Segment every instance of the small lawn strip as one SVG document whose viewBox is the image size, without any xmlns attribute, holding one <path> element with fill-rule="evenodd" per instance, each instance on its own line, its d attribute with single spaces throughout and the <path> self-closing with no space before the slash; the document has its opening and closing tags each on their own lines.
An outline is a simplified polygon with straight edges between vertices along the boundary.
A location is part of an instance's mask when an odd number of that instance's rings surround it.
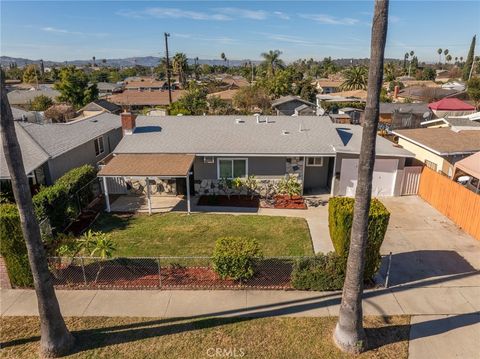
<svg viewBox="0 0 480 359">
<path fill-rule="evenodd" d="M 410 326 L 410 316 L 394 316 L 392 317 L 366 317 L 364 321 L 370 350 L 359 356 L 350 356 L 339 351 L 332 340 L 332 334 L 337 319 L 332 317 L 288 318 L 203 318 L 199 319 L 87 317 L 66 318 L 67 325 L 77 339 L 75 350 L 68 358 L 206 358 L 211 357 L 212 349 L 231 351 L 235 350 L 237 354 L 244 353 L 243 358 L 375 358 L 391 358 L 399 359 L 408 357 L 408 341 Z M 0 320 L 2 349 L 0 358 L 38 358 L 39 324 L 38 317 L 2 317 Z"/>
</svg>

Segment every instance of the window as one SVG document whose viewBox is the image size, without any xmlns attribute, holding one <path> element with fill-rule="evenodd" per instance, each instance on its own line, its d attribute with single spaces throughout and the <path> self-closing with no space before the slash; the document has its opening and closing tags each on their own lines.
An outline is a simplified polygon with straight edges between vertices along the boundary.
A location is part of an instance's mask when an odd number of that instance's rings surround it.
<svg viewBox="0 0 480 359">
<path fill-rule="evenodd" d="M 102 136 L 100 137 L 99 137 L 94 140 L 95 152 L 96 156 L 98 156 L 104 153 L 104 145 L 103 136 Z"/>
<path fill-rule="evenodd" d="M 307 166 L 316 166 L 318 167 L 323 166 L 323 157 L 308 157 L 307 160 Z"/>
<path fill-rule="evenodd" d="M 226 178 L 230 179 L 237 178 L 243 178 L 247 176 L 247 159 L 219 159 L 218 161 L 217 168 L 218 178 Z"/>
</svg>

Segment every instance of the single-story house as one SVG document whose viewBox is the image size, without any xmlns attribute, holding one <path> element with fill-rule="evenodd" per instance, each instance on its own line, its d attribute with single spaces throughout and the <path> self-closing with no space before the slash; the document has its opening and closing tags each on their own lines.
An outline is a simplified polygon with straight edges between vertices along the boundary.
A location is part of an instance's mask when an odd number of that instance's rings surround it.
<svg viewBox="0 0 480 359">
<path fill-rule="evenodd" d="M 402 101 L 408 100 L 421 102 L 425 102 L 432 101 L 432 99 L 441 99 L 447 97 L 456 96 L 462 93 L 456 90 L 422 86 L 411 86 L 401 89 L 398 93 L 397 98 Z"/>
<path fill-rule="evenodd" d="M 421 125 L 430 128 L 447 127 L 451 127 L 454 131 L 469 130 L 474 130 L 480 128 L 480 122 L 471 120 L 467 118 L 459 117 L 445 117 L 447 118 L 442 118 L 425 121 L 421 123 Z"/>
<path fill-rule="evenodd" d="M 283 115 L 290 116 L 295 114 L 295 110 L 300 107 L 304 105 L 308 106 L 314 110 L 316 106 L 312 103 L 303 99 L 299 96 L 287 95 L 289 96 L 283 96 L 277 99 L 272 102 L 272 108 L 276 113 L 278 115 Z M 303 108 L 299 110 L 301 111 Z"/>
<path fill-rule="evenodd" d="M 332 93 L 339 92 L 343 81 L 339 80 L 323 79 L 319 79 L 315 81 L 318 92 L 322 94 L 328 94 Z"/>
<path fill-rule="evenodd" d="M 157 80 L 150 78 L 139 78 L 141 79 L 126 80 L 124 83 L 124 89 L 128 91 L 157 91 L 168 90 L 168 83 L 163 80 Z M 171 82 L 171 89 L 173 90 L 177 89 L 177 86 Z"/>
<path fill-rule="evenodd" d="M 99 82 L 96 84 L 99 92 L 99 97 L 105 97 L 110 95 L 114 93 L 119 93 L 123 91 L 124 87 L 123 83 L 113 83 L 103 82 Z"/>
<path fill-rule="evenodd" d="M 120 114 L 122 111 L 122 107 L 112 102 L 108 101 L 104 99 L 100 99 L 93 101 L 88 104 L 78 111 L 85 116 L 93 115 L 105 112 L 113 114 Z"/>
<path fill-rule="evenodd" d="M 37 89 L 33 88 L 28 90 L 16 90 L 8 92 L 7 95 L 10 105 L 15 106 L 24 106 L 22 107 L 30 106 L 35 97 L 42 95 L 51 98 L 55 102 L 60 93 L 56 90 L 49 87 L 44 87 Z"/>
<path fill-rule="evenodd" d="M 50 185 L 70 169 L 86 164 L 96 165 L 96 163 L 111 153 L 120 141 L 122 136 L 120 116 L 106 113 L 101 114 L 65 123 L 34 123 L 21 120 L 15 120 L 15 127 L 21 150 L 25 168 L 25 172 L 32 180 L 32 184 L 41 185 Z M 10 176 L 5 159 L 3 148 L 0 148 L 0 179 L 9 180 Z"/>
<path fill-rule="evenodd" d="M 379 122 L 390 130 L 406 128 L 417 128 L 421 127 L 421 122 L 428 120 L 432 117 L 432 112 L 429 108 L 427 103 L 380 103 L 380 115 Z"/>
<path fill-rule="evenodd" d="M 337 95 L 338 93 L 332 94 L 316 94 L 316 101 L 317 115 L 322 115 L 326 113 L 328 108 L 323 105 L 323 103 L 336 103 L 339 107 L 343 107 L 349 103 L 364 103 L 365 99 L 359 97 L 351 96 L 347 96 Z M 350 95 L 364 96 L 360 93 L 355 92 L 351 91 L 341 93 L 345 94 L 346 93 Z M 363 90 L 355 90 L 360 91 L 366 92 Z M 332 111 L 335 112 L 337 111 Z"/>
<path fill-rule="evenodd" d="M 211 93 L 207 95 L 207 98 L 210 99 L 213 97 L 217 97 L 224 101 L 229 102 L 227 103 L 232 103 L 234 96 L 238 93 L 238 89 L 229 89 L 221 91 L 212 93 Z"/>
<path fill-rule="evenodd" d="M 301 184 L 303 193 L 327 193 L 333 195 L 354 195 L 357 181 L 358 163 L 362 132 L 361 126 L 333 124 L 328 117 L 308 116 L 174 116 L 159 117 L 145 116 L 136 117 L 129 113 L 121 113 L 124 137 L 115 149 L 112 157 L 104 164 L 98 175 L 103 178 L 106 194 L 128 194 L 131 181 L 141 179 L 150 186 L 161 187 L 163 194 L 192 194 L 199 195 L 222 194 L 222 179 L 244 178 L 253 174 L 259 183 L 258 193 L 263 196 L 272 196 L 277 183 L 287 175 L 296 177 Z M 377 137 L 377 156 L 373 178 L 373 195 L 378 196 L 399 195 L 406 157 L 413 157 L 412 153 L 381 137 Z"/>
<path fill-rule="evenodd" d="M 476 152 L 480 151 L 480 128 L 463 130 L 458 128 L 450 127 L 452 128 L 424 128 L 396 130 L 392 133 L 398 137 L 398 144 L 415 155 L 415 159 L 423 163 L 428 167 L 436 171 L 443 173 L 451 178 L 453 175 L 453 168 L 456 162 Z"/>
<path fill-rule="evenodd" d="M 454 117 L 457 116 L 461 116 L 471 114 L 475 112 L 475 108 L 474 106 L 459 99 L 455 98 L 444 98 L 440 100 L 429 104 L 428 106 L 433 112 L 437 117 L 441 117 L 450 116 Z"/>
<path fill-rule="evenodd" d="M 109 101 L 121 106 L 127 106 L 132 109 L 140 109 L 144 107 L 169 106 L 169 94 L 168 90 L 156 91 L 151 91 L 126 90 L 118 94 L 114 94 L 108 98 Z M 172 96 L 172 102 L 176 102 L 185 92 L 184 90 L 172 90 L 171 94 Z"/>
</svg>

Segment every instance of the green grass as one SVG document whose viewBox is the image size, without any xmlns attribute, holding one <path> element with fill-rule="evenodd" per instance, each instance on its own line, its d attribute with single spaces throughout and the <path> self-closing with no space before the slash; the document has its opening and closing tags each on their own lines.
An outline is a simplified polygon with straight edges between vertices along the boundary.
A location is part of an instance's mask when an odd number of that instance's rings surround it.
<svg viewBox="0 0 480 359">
<path fill-rule="evenodd" d="M 67 325 L 76 338 L 76 344 L 70 358 L 208 358 L 212 348 L 236 351 L 238 357 L 243 352 L 242 358 L 320 358 L 324 359 L 349 358 L 373 358 L 400 359 L 408 357 L 408 342 L 410 326 L 410 319 L 407 315 L 393 317 L 366 317 L 364 322 L 369 350 L 358 356 L 347 355 L 339 351 L 333 342 L 332 335 L 337 318 L 333 317 L 287 318 L 206 318 L 202 319 L 82 317 L 66 318 Z M 2 317 L 0 320 L 2 349 L 0 353 L 1 358 L 38 358 L 39 324 L 38 317 Z"/>
<path fill-rule="evenodd" d="M 117 248 L 113 256 L 211 256 L 216 239 L 223 236 L 238 236 L 254 238 L 258 241 L 264 256 L 288 256 L 313 255 L 313 250 L 307 222 L 302 218 L 249 215 L 197 214 L 167 213 L 163 214 L 124 216 L 105 214 L 101 215 L 92 229 L 110 232 Z"/>
</svg>

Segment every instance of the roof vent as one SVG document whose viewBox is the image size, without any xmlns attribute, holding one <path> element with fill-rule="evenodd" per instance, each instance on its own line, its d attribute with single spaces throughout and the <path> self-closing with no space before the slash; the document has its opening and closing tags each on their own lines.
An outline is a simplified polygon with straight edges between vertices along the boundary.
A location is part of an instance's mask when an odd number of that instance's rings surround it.
<svg viewBox="0 0 480 359">
<path fill-rule="evenodd" d="M 256 119 L 256 123 L 259 124 L 260 122 L 260 114 L 256 113 L 255 112 L 254 116 Z"/>
<path fill-rule="evenodd" d="M 246 122 L 242 119 L 240 118 L 236 118 L 238 119 L 235 119 L 236 124 L 241 124 Z"/>
<path fill-rule="evenodd" d="M 288 135 L 291 133 L 287 130 L 282 130 L 282 135 Z"/>
<path fill-rule="evenodd" d="M 265 123 L 268 124 L 269 123 L 268 116 L 265 116 Z"/>
</svg>

